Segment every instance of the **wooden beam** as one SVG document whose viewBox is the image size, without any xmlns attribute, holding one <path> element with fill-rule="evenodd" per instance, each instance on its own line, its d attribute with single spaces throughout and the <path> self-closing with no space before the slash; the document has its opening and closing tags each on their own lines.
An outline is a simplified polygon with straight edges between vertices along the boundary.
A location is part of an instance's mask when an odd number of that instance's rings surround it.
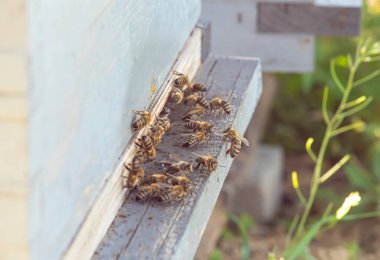
<svg viewBox="0 0 380 260">
<path fill-rule="evenodd" d="M 257 27 L 259 32 L 264 33 L 306 33 L 318 35 L 345 36 L 351 36 L 360 34 L 361 24 L 361 1 L 357 0 L 332 0 L 328 1 L 324 0 L 317 0 L 313 3 L 295 3 L 291 0 L 287 0 L 282 2 L 277 2 L 265 1 L 258 3 L 258 12 Z"/>
<path fill-rule="evenodd" d="M 105 234 L 126 196 L 126 190 L 123 190 L 121 184 L 121 177 L 124 172 L 123 167 L 124 162 L 130 162 L 135 152 L 135 145 L 133 145 L 136 140 L 142 133 L 141 132 L 133 137 L 124 152 L 116 169 L 109 178 L 77 234 L 70 245 L 64 256 L 64 259 L 89 259 Z M 193 77 L 200 64 L 201 54 L 201 29 L 195 28 L 176 60 L 176 62 L 173 66 L 171 71 L 181 71 Z M 160 88 L 160 94 L 159 92 L 149 108 L 153 115 L 157 115 L 162 109 L 169 94 L 172 78 L 172 74 L 169 74 L 164 81 L 164 86 Z"/>
<path fill-rule="evenodd" d="M 181 120 L 185 109 L 181 106 L 173 110 L 171 118 L 175 125 L 172 131 L 165 137 L 164 142 L 157 148 L 160 150 L 157 160 L 170 160 L 171 156 L 176 155 L 187 161 L 194 161 L 195 156 L 190 151 L 203 154 L 211 154 L 218 159 L 220 167 L 209 177 L 197 170 L 193 173 L 194 187 L 193 192 L 187 196 L 183 202 L 164 205 L 153 202 L 143 203 L 137 203 L 131 198 L 124 203 L 93 258 L 98 259 L 132 259 L 136 258 L 147 259 L 192 259 L 195 253 L 206 225 L 228 172 L 232 159 L 226 156 L 226 146 L 220 135 L 214 135 L 206 144 L 190 150 L 181 148 L 185 138 L 180 133 L 184 131 Z M 228 98 L 233 108 L 230 116 L 217 118 L 208 114 L 205 119 L 213 123 L 218 130 L 228 126 L 233 125 L 239 132 L 244 132 L 254 111 L 261 93 L 261 74 L 260 63 L 255 59 L 243 59 L 210 57 L 199 70 L 195 81 L 204 83 L 210 87 L 206 97 L 219 96 L 223 98 Z M 145 168 L 147 172 L 159 171 L 158 164 L 152 163 Z"/>
<path fill-rule="evenodd" d="M 210 20 L 212 25 L 211 40 L 211 53 L 215 55 L 220 55 L 246 57 L 257 57 L 261 59 L 264 72 L 283 72 L 287 73 L 292 72 L 309 72 L 313 70 L 314 66 L 314 36 L 305 34 L 301 35 L 281 34 L 262 34 L 257 31 L 255 22 L 257 18 L 257 10 L 256 1 L 250 0 L 202 0 L 202 13 L 201 18 Z"/>
</svg>

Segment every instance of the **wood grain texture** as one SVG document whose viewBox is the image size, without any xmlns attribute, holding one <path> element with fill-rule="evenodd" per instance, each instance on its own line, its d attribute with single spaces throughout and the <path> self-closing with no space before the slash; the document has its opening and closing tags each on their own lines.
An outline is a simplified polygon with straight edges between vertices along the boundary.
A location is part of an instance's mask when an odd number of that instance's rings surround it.
<svg viewBox="0 0 380 260">
<path fill-rule="evenodd" d="M 231 158 L 226 157 L 226 146 L 219 135 L 215 135 L 205 144 L 188 150 L 181 148 L 185 138 L 181 133 L 186 132 L 179 121 L 184 112 L 183 106 L 178 106 L 172 113 L 171 118 L 173 123 L 177 123 L 171 132 L 166 135 L 164 141 L 159 147 L 158 161 L 163 160 L 172 160 L 171 157 L 176 156 L 189 161 L 194 161 L 195 156 L 190 151 L 198 153 L 214 155 L 218 160 L 221 167 L 208 177 L 197 171 L 193 172 L 194 190 L 180 203 L 176 203 L 166 206 L 153 202 L 141 204 L 133 201 L 133 196 L 129 196 L 123 205 L 93 258 L 94 259 L 192 259 L 195 253 L 204 230 L 229 169 L 232 162 Z M 219 131 L 224 127 L 232 125 L 240 132 L 244 132 L 254 111 L 261 93 L 261 70 L 259 60 L 251 59 L 219 58 L 210 57 L 198 72 L 195 81 L 202 82 L 209 86 L 207 97 L 218 96 L 229 99 L 233 109 L 231 116 L 216 118 L 210 115 L 206 116 L 206 120 L 213 122 Z M 159 165 L 152 163 L 146 166 L 146 172 L 159 171 Z"/>
<path fill-rule="evenodd" d="M 361 5 L 353 6 L 353 1 L 347 1 L 346 7 L 337 1 L 324 2 L 319 5 L 318 1 L 314 4 L 292 4 L 291 2 L 279 3 L 272 3 L 267 1 L 258 4 L 258 12 L 257 27 L 259 32 L 266 33 L 308 33 L 318 35 L 323 35 L 350 36 L 360 34 L 361 24 Z"/>
<path fill-rule="evenodd" d="M 268 34 L 262 34 L 258 33 L 256 28 L 257 10 L 256 1 L 252 0 L 202 0 L 202 12 L 201 19 L 210 19 L 212 24 L 211 43 L 211 53 L 215 55 L 221 55 L 245 57 L 257 57 L 261 59 L 264 72 L 309 72 L 313 70 L 314 66 L 314 38 L 312 35 Z"/>
<path fill-rule="evenodd" d="M 29 175 L 31 180 L 30 211 L 30 241 L 32 249 L 32 259 L 56 259 L 62 256 L 89 212 L 103 188 L 120 162 L 119 160 L 131 138 L 130 124 L 134 116 L 132 109 L 146 109 L 151 102 L 151 81 L 154 77 L 160 87 L 199 17 L 200 9 L 200 1 L 175 0 L 146 2 L 142 1 L 108 0 L 82 1 L 66 0 L 52 1 L 30 0 L 28 4 L 28 19 L 30 62 L 30 89 L 29 93 L 30 105 L 30 170 Z"/>
<path fill-rule="evenodd" d="M 140 130 L 129 142 L 123 154 L 120 158 L 119 163 L 116 168 L 107 181 L 81 227 L 64 255 L 64 259 L 88 259 L 95 251 L 98 245 L 109 227 L 117 212 L 125 198 L 126 190 L 122 189 L 121 182 L 121 176 L 125 174 L 123 164 L 132 160 L 136 147 L 134 143 L 139 136 L 144 132 Z M 194 76 L 201 62 L 201 29 L 195 28 L 176 60 L 170 71 L 180 71 L 186 73 L 191 77 Z M 173 78 L 170 72 L 164 81 L 163 85 L 159 90 L 148 109 L 153 115 L 157 115 L 162 110 L 171 89 L 171 82 Z"/>
</svg>

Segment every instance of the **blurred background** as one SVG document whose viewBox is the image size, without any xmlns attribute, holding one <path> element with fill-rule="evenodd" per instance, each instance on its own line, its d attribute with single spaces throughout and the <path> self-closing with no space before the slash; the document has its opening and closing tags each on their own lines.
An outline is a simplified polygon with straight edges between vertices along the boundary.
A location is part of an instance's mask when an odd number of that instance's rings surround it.
<svg viewBox="0 0 380 260">
<path fill-rule="evenodd" d="M 316 43 L 316 63 L 314 72 L 302 74 L 278 74 L 270 76 L 269 84 L 277 84 L 276 95 L 273 99 L 261 142 L 260 149 L 267 146 L 267 163 L 273 163 L 277 153 L 270 153 L 271 148 L 282 151 L 284 155 L 283 167 L 281 167 L 282 183 L 278 187 L 282 188 L 280 203 L 275 205 L 277 212 L 269 217 L 263 217 L 258 211 L 264 208 L 257 208 L 255 213 L 241 211 L 235 214 L 221 204 L 213 213 L 206 234 L 213 239 L 207 246 L 204 239 L 197 255 L 200 260 L 205 252 L 210 251 L 209 259 L 266 259 L 268 252 L 278 252 L 283 247 L 288 227 L 296 212 L 300 211 L 300 203 L 292 186 L 291 173 L 294 169 L 298 172 L 300 187 L 304 194 L 308 194 L 311 175 L 314 165 L 305 151 L 305 141 L 310 137 L 314 137 L 316 148 L 320 145 L 325 129 L 321 111 L 321 103 L 324 85 L 334 86 L 333 80 L 330 75 L 330 60 L 337 56 L 355 52 L 358 37 L 318 37 Z M 329 201 L 338 206 L 352 190 L 360 191 L 362 198 L 361 204 L 351 212 L 357 213 L 380 210 L 380 76 L 360 87 L 354 89 L 353 97 L 372 96 L 375 100 L 352 121 L 357 122 L 364 121 L 366 126 L 359 131 L 349 132 L 334 139 L 330 145 L 327 156 L 327 165 L 333 165 L 348 152 L 353 156 L 349 163 L 320 189 L 315 206 L 312 211 L 311 219 L 318 219 Z M 310 256 L 301 259 L 380 259 L 380 218 L 342 222 L 333 229 L 322 232 L 310 246 Z M 375 41 L 380 40 L 380 0 L 367 0 L 363 2 L 362 17 L 362 30 L 361 37 L 370 37 Z M 341 96 L 340 92 L 332 87 L 328 106 L 333 109 L 338 106 Z M 366 75 L 380 68 L 379 63 L 364 64 L 358 75 Z M 235 164 L 230 175 L 238 176 L 240 170 L 239 165 L 246 164 L 248 159 L 242 155 L 240 161 Z M 262 174 L 271 174 L 258 166 L 254 168 Z M 247 133 L 256 127 L 252 125 Z M 260 200 L 246 197 L 247 200 Z M 212 242 L 216 241 L 212 250 Z"/>
</svg>

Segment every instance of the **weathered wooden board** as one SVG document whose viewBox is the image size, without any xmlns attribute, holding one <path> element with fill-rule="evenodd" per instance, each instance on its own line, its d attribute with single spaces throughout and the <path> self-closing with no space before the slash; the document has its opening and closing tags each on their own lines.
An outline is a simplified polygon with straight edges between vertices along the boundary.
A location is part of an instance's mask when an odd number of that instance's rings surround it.
<svg viewBox="0 0 380 260">
<path fill-rule="evenodd" d="M 154 202 L 150 202 L 142 204 L 135 202 L 132 195 L 127 198 L 93 258 L 94 259 L 192 259 L 227 174 L 232 161 L 226 154 L 226 146 L 220 135 L 214 135 L 207 143 L 188 150 L 181 147 L 185 138 L 181 133 L 186 132 L 183 127 L 183 123 L 180 119 L 184 113 L 184 106 L 179 106 L 172 109 L 171 120 L 175 124 L 172 131 L 165 136 L 164 142 L 158 147 L 159 151 L 157 160 L 170 160 L 174 156 L 189 161 L 194 161 L 195 156 L 191 151 L 201 154 L 211 154 L 218 158 L 220 168 L 210 176 L 202 175 L 197 170 L 193 173 L 194 189 L 181 203 L 174 203 L 167 206 Z M 261 74 L 260 63 L 255 59 L 217 58 L 210 57 L 197 73 L 196 81 L 205 83 L 209 88 L 208 97 L 220 96 L 229 100 L 233 107 L 233 111 L 229 117 L 216 117 L 208 114 L 205 119 L 215 124 L 216 128 L 220 131 L 227 126 L 233 126 L 241 132 L 244 132 L 254 111 L 261 93 Z M 161 170 L 159 164 L 152 163 L 146 166 L 146 172 Z"/>
<path fill-rule="evenodd" d="M 291 0 L 286 0 L 281 2 L 261 1 L 258 5 L 258 12 L 257 27 L 259 32 L 268 33 L 309 33 L 317 35 L 356 35 L 360 34 L 361 24 L 361 0 L 334 0 L 326 1 L 317 0 L 313 3 L 304 3 L 306 4 L 295 3 Z"/>
<path fill-rule="evenodd" d="M 126 190 L 122 189 L 120 178 L 125 173 L 123 165 L 126 162 L 130 162 L 133 157 L 136 147 L 134 143 L 139 136 L 144 132 L 140 131 L 130 140 L 123 153 L 115 170 L 110 176 L 92 207 L 80 229 L 71 243 L 69 249 L 65 252 L 64 259 L 88 259 L 94 252 L 106 232 L 125 198 Z M 180 71 L 186 73 L 192 78 L 201 64 L 201 39 L 202 31 L 197 26 L 191 34 L 182 50 L 179 54 L 171 70 L 172 71 Z M 174 77 L 170 72 L 165 79 L 163 85 L 159 89 L 148 109 L 154 117 L 159 114 L 165 104 L 171 88 L 171 81 Z"/>
<path fill-rule="evenodd" d="M 309 72 L 313 70 L 314 66 L 314 36 L 303 34 L 298 35 L 284 34 L 262 34 L 258 33 L 256 28 L 257 8 L 255 0 L 202 0 L 202 19 L 209 19 L 212 25 L 211 40 L 211 53 L 215 55 L 240 56 L 243 57 L 257 57 L 261 59 L 264 72 Z"/>
<path fill-rule="evenodd" d="M 131 137 L 130 124 L 133 118 L 133 109 L 143 109 L 151 103 L 151 79 L 156 78 L 158 87 L 162 84 L 200 15 L 200 1 L 175 0 L 150 2 L 142 1 L 107 0 L 83 1 L 66 0 L 50 1 L 30 0 L 28 4 L 29 76 L 29 116 L 30 130 L 29 134 L 30 168 L 30 241 L 33 259 L 55 259 L 60 258 L 71 243 L 103 188 L 119 163 L 119 159 Z"/>
</svg>

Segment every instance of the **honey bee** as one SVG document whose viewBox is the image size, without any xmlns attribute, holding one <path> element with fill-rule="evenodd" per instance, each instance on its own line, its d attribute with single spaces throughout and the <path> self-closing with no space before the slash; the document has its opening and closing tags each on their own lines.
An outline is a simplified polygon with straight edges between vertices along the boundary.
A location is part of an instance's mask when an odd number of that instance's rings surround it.
<svg viewBox="0 0 380 260">
<path fill-rule="evenodd" d="M 215 97 L 210 101 L 209 106 L 211 110 L 212 111 L 216 111 L 222 109 L 226 114 L 230 114 L 232 110 L 231 107 L 231 106 L 227 101 L 222 99 L 218 97 Z"/>
<path fill-rule="evenodd" d="M 188 137 L 185 144 L 182 145 L 183 147 L 188 148 L 194 146 L 194 145 L 203 143 L 207 141 L 209 136 L 203 131 L 198 131 L 193 134 L 189 136 Z"/>
<path fill-rule="evenodd" d="M 162 116 L 157 119 L 157 124 L 163 128 L 164 132 L 167 132 L 171 130 L 171 124 L 170 119 L 166 116 Z"/>
<path fill-rule="evenodd" d="M 247 146 L 249 146 L 249 144 L 248 140 L 241 136 L 234 128 L 230 127 L 227 128 L 223 130 L 224 136 L 224 140 L 231 142 L 231 145 L 226 154 L 230 154 L 231 158 L 232 158 L 236 157 L 239 153 L 241 149 L 241 145 L 242 143 L 246 145 Z"/>
<path fill-rule="evenodd" d="M 148 125 L 151 119 L 151 113 L 147 111 L 136 111 L 135 113 L 139 116 L 133 121 L 132 126 L 132 132 L 134 133 L 139 130 L 143 128 L 147 125 Z"/>
<path fill-rule="evenodd" d="M 152 140 L 149 136 L 145 135 L 144 135 L 135 142 L 135 143 L 138 147 L 142 149 L 143 154 L 145 157 L 146 161 L 153 161 L 156 157 L 156 150 L 153 144 Z"/>
<path fill-rule="evenodd" d="M 187 191 L 185 187 L 181 185 L 176 185 L 169 189 L 168 189 L 164 192 L 158 198 L 158 200 L 165 203 L 169 203 L 173 201 L 177 201 L 182 199 L 186 196 L 188 191 Z"/>
<path fill-rule="evenodd" d="M 192 92 L 206 92 L 207 90 L 207 89 L 204 84 L 200 83 L 196 83 L 191 86 Z"/>
<path fill-rule="evenodd" d="M 137 189 L 136 200 L 139 201 L 145 201 L 153 197 L 159 197 L 163 192 L 165 188 L 164 186 L 159 183 L 152 183 L 152 184 L 145 186 L 139 186 Z"/>
<path fill-rule="evenodd" d="M 181 185 L 187 187 L 190 185 L 190 181 L 187 177 L 181 176 L 174 176 L 170 174 L 168 174 L 157 173 L 145 177 L 143 183 L 145 185 L 149 185 L 153 183 L 162 183 L 167 184 L 172 186 L 177 185 Z"/>
<path fill-rule="evenodd" d="M 130 188 L 128 189 L 133 189 L 140 185 L 143 181 L 144 175 L 144 169 L 141 162 L 141 157 L 139 156 L 135 156 L 132 162 L 132 166 L 128 165 L 129 164 L 124 164 L 124 168 L 128 171 L 129 171 L 129 174 L 127 178 L 123 178 L 123 187 Z"/>
<path fill-rule="evenodd" d="M 148 184 L 149 185 L 153 183 L 167 183 L 168 181 L 171 177 L 165 174 L 160 173 L 156 173 L 145 177 L 143 183 L 144 185 Z"/>
<path fill-rule="evenodd" d="M 211 172 L 215 171 L 218 165 L 218 163 L 216 159 L 211 155 L 207 155 L 203 156 L 195 154 L 198 156 L 195 160 L 197 164 L 195 168 L 196 169 L 200 168 L 200 166 L 202 170 L 205 169 L 209 172 L 211 173 Z"/>
<path fill-rule="evenodd" d="M 200 83 L 197 83 L 190 85 L 190 87 L 186 89 L 185 94 L 185 96 L 190 96 L 188 95 L 194 94 L 200 92 L 206 92 L 207 90 L 207 88 L 203 85 L 205 84 Z"/>
<path fill-rule="evenodd" d="M 205 109 L 202 105 L 198 104 L 196 104 L 195 108 L 187 113 L 186 116 L 182 118 L 182 120 L 187 121 L 196 119 L 202 117 L 205 113 Z"/>
<path fill-rule="evenodd" d="M 191 182 L 187 177 L 181 176 L 174 176 L 170 179 L 170 183 L 167 184 L 176 185 L 180 185 L 184 187 L 186 191 L 187 190 L 190 190 L 192 187 Z"/>
<path fill-rule="evenodd" d="M 171 103 L 177 104 L 181 103 L 184 97 L 184 94 L 181 89 L 174 87 L 173 87 L 170 93 L 168 100 Z"/>
<path fill-rule="evenodd" d="M 214 126 L 210 123 L 205 121 L 189 121 L 185 124 L 185 128 L 189 129 L 193 129 L 195 133 L 197 131 L 202 131 L 207 134 L 209 134 L 211 133 Z"/>
<path fill-rule="evenodd" d="M 151 126 L 150 132 L 150 136 L 153 144 L 155 147 L 162 141 L 162 138 L 165 133 L 165 129 L 161 126 L 157 124 Z"/>
<path fill-rule="evenodd" d="M 209 104 L 207 99 L 204 98 L 204 96 L 197 94 L 192 94 L 185 98 L 184 104 L 187 106 L 188 105 L 194 105 L 198 104 L 204 107 L 205 108 L 209 108 Z"/>
<path fill-rule="evenodd" d="M 236 138 L 232 140 L 230 148 L 227 150 L 226 155 L 230 154 L 231 158 L 233 158 L 237 156 L 240 152 L 241 148 L 241 139 L 240 139 L 236 137 Z"/>
<path fill-rule="evenodd" d="M 177 77 L 174 79 L 173 84 L 174 87 L 177 88 L 184 90 L 185 88 L 189 87 L 190 83 L 190 81 L 188 75 L 181 73 L 175 71 L 174 73 Z"/>
<path fill-rule="evenodd" d="M 184 161 L 180 161 L 175 163 L 169 162 L 160 162 L 169 166 L 166 171 L 167 174 L 172 175 L 184 174 L 188 174 L 193 172 L 193 168 L 191 164 L 188 162 Z"/>
<path fill-rule="evenodd" d="M 240 139 L 241 142 L 247 146 L 249 146 L 249 141 L 238 133 L 238 131 L 231 127 L 228 127 L 223 130 L 224 138 L 223 136 L 224 140 L 231 142 L 235 139 L 237 138 Z"/>
</svg>

